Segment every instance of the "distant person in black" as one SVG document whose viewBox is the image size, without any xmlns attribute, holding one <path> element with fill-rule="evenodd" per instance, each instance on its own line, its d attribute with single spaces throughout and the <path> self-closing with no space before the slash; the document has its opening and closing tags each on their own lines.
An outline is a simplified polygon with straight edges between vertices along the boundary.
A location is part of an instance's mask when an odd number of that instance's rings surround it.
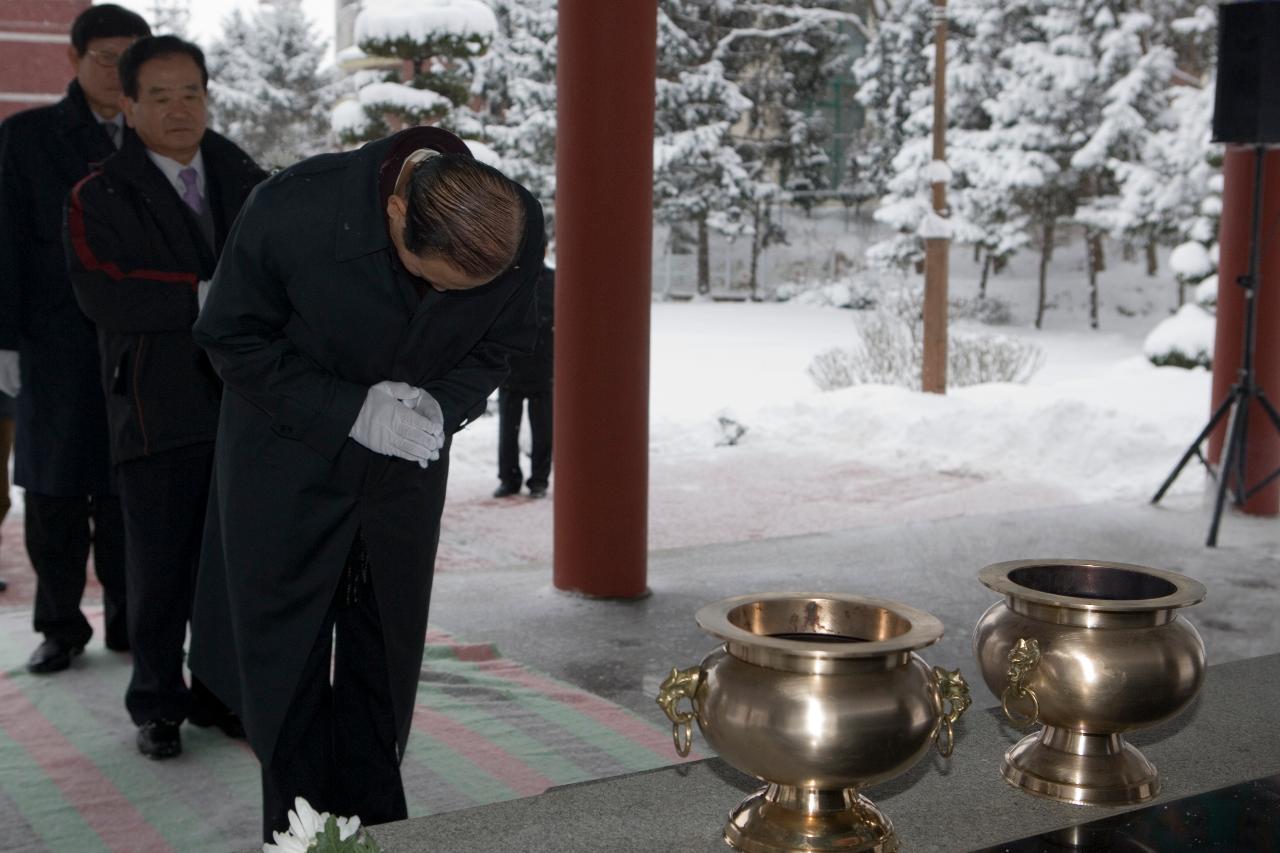
<svg viewBox="0 0 1280 853">
<path fill-rule="evenodd" d="M 519 436 L 524 404 L 527 399 L 531 437 L 531 469 L 527 485 L 532 498 L 544 498 L 548 488 L 552 457 L 554 288 L 554 269 L 544 264 L 537 283 L 536 302 L 538 336 L 534 351 L 529 354 L 510 357 L 510 373 L 499 388 L 499 429 L 498 462 L 500 485 L 494 492 L 495 499 L 519 494 L 523 476 L 519 455 Z"/>
</svg>

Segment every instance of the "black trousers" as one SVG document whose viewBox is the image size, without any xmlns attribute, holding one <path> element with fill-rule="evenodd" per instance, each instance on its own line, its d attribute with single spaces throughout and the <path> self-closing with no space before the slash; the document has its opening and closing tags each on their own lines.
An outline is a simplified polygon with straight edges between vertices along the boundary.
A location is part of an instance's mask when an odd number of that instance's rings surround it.
<svg viewBox="0 0 1280 853">
<path fill-rule="evenodd" d="M 136 725 L 154 719 L 181 721 L 188 716 L 191 695 L 183 676 L 184 646 L 193 597 L 212 466 L 212 444 L 200 444 L 121 463 L 116 467 L 126 528 L 127 557 L 128 627 L 133 653 L 133 672 L 125 697 L 127 709 Z"/>
<path fill-rule="evenodd" d="M 552 461 L 552 429 L 553 401 L 552 388 L 533 392 L 500 388 L 498 401 L 499 429 L 498 464 L 500 482 L 514 489 L 519 489 L 523 475 L 519 454 L 519 434 L 524 405 L 527 399 L 531 438 L 531 470 L 527 485 L 530 489 L 547 489 Z"/>
<path fill-rule="evenodd" d="M 86 578 L 86 565 L 91 549 L 96 573 L 103 589 L 105 637 L 113 647 L 124 648 L 128 640 L 125 568 L 125 530 L 119 500 L 114 496 L 47 496 L 28 491 L 25 495 L 25 534 L 27 551 L 37 579 L 33 624 L 36 632 L 74 646 L 86 645 L 94 631 L 80 609 Z"/>
<path fill-rule="evenodd" d="M 362 535 L 358 533 L 336 594 L 310 652 L 269 762 L 262 766 L 264 841 L 272 841 L 272 831 L 288 831 L 288 813 L 298 795 L 304 797 L 316 810 L 344 817 L 358 815 L 365 826 L 407 818 L 407 813 L 382 629 Z"/>
</svg>

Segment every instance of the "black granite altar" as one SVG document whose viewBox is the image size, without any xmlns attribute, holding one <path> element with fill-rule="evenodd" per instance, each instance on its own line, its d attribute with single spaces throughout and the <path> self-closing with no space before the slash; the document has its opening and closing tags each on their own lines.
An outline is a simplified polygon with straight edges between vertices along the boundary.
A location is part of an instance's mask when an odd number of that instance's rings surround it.
<svg viewBox="0 0 1280 853">
<path fill-rule="evenodd" d="M 983 848 L 973 853 L 1072 853 L 1082 851 L 1182 853 L 1192 851 L 1216 851 L 1231 853 L 1280 851 L 1280 774 L 1277 774 L 1103 818 L 1055 831 Z"/>
<path fill-rule="evenodd" d="M 892 820 L 905 853 L 954 853 L 1003 847 L 998 843 L 1126 817 L 1137 811 L 1165 808 L 1165 815 L 1180 815 L 1172 806 L 1243 781 L 1280 775 L 1280 739 L 1274 736 L 1275 685 L 1280 684 L 1280 654 L 1210 666 L 1201 693 L 1186 711 L 1162 725 L 1134 733 L 1130 739 L 1160 771 L 1163 789 L 1152 804 L 1121 807 L 1077 806 L 1036 797 L 1009 786 L 999 775 L 1001 754 L 1025 733 L 1007 727 L 998 707 L 972 708 L 958 723 L 955 753 L 948 761 L 932 754 L 902 775 L 865 792 Z M 374 827 L 370 831 L 387 853 L 724 853 L 723 824 L 730 810 L 759 783 L 716 758 L 551 790 L 538 796 Z M 1159 843 L 1130 847 L 1053 847 L 1034 840 L 1024 850 L 1102 853 L 1144 850 L 1160 853 L 1180 849 Z M 1276 845 L 1187 848 L 1246 853 L 1280 851 Z M 1237 822 L 1234 800 L 1213 807 Z"/>
</svg>

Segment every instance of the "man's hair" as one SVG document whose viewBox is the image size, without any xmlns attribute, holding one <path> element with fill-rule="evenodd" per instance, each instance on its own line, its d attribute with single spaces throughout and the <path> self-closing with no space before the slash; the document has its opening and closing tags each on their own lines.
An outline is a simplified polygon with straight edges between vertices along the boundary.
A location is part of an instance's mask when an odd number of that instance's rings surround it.
<svg viewBox="0 0 1280 853">
<path fill-rule="evenodd" d="M 120 57 L 118 69 L 122 91 L 132 101 L 138 101 L 138 79 L 141 66 L 150 60 L 171 55 L 185 55 L 190 57 L 198 67 L 201 73 L 203 87 L 207 90 L 208 74 L 203 51 L 196 45 L 173 35 L 158 36 L 141 38 L 133 43 Z"/>
<path fill-rule="evenodd" d="M 92 5 L 75 18 L 71 28 L 70 37 L 73 48 L 80 57 L 84 56 L 90 42 L 96 39 L 123 37 L 145 37 L 151 34 L 150 27 L 143 18 L 134 12 L 114 4 Z"/>
<path fill-rule="evenodd" d="M 467 274 L 487 281 L 495 278 L 515 261 L 525 226 L 524 204 L 516 185 L 499 171 L 464 154 L 442 154 L 419 163 L 411 173 L 406 192 L 407 211 L 404 238 L 405 247 L 415 255 L 439 257 Z"/>
</svg>

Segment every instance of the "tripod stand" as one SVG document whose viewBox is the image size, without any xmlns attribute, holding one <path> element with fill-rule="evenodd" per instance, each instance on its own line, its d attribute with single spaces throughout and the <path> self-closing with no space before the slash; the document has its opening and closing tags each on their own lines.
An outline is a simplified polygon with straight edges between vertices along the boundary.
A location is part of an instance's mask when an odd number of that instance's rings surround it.
<svg viewBox="0 0 1280 853">
<path fill-rule="evenodd" d="M 1280 433 L 1280 415 L 1256 380 L 1254 357 L 1257 330 L 1256 305 L 1261 249 L 1261 225 L 1264 166 L 1266 146 L 1258 143 L 1255 148 L 1254 192 L 1252 209 L 1249 265 L 1246 274 L 1239 276 L 1237 282 L 1245 290 L 1245 336 L 1242 362 L 1237 377 L 1227 396 L 1214 412 L 1208 423 L 1191 445 L 1150 502 L 1157 504 L 1193 456 L 1198 458 L 1212 472 L 1212 468 L 1199 447 L 1228 413 L 1227 437 L 1218 474 L 1215 506 L 1206 546 L 1215 547 L 1228 486 L 1233 485 L 1235 503 L 1239 505 L 1280 476 L 1279 467 L 1250 488 L 1245 482 L 1248 420 L 1250 404 L 1254 402 L 1261 406 L 1274 428 Z"/>
</svg>

